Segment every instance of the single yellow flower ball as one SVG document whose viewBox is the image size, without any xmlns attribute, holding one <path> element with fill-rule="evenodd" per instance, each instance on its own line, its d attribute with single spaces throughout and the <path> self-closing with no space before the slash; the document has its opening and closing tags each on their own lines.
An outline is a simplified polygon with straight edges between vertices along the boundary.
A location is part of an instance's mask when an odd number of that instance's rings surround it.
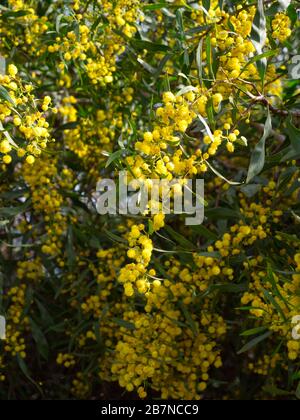
<svg viewBox="0 0 300 420">
<path fill-rule="evenodd" d="M 5 155 L 3 158 L 3 162 L 7 165 L 11 163 L 12 161 L 12 159 L 10 155 Z"/>
<path fill-rule="evenodd" d="M 17 67 L 15 65 L 11 64 L 8 67 L 8 73 L 11 77 L 15 77 L 17 75 L 18 71 Z"/>
<path fill-rule="evenodd" d="M 0 152 L 4 154 L 5 154 L 9 153 L 12 149 L 12 148 L 8 140 L 3 140 L 0 144 Z"/>
<path fill-rule="evenodd" d="M 35 160 L 34 156 L 30 155 L 28 157 L 27 155 L 26 162 L 30 165 L 34 164 Z"/>
</svg>

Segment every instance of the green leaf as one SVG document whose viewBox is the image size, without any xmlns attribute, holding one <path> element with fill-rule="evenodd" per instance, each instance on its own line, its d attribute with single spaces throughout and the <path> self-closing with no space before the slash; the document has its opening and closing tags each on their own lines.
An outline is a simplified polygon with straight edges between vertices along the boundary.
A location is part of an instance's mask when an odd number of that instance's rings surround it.
<svg viewBox="0 0 300 420">
<path fill-rule="evenodd" d="M 193 86 L 186 86 L 184 87 L 177 92 L 176 96 L 182 96 L 190 92 L 197 91 L 197 89 Z"/>
<path fill-rule="evenodd" d="M 206 55 L 207 65 L 209 72 L 209 78 L 211 79 L 215 79 L 215 77 L 213 69 L 213 63 L 211 39 L 209 36 L 206 39 Z"/>
<path fill-rule="evenodd" d="M 240 334 L 241 336 L 245 337 L 258 334 L 259 333 L 263 332 L 268 328 L 263 326 L 264 327 L 259 327 L 247 330 Z"/>
<path fill-rule="evenodd" d="M 0 120 L 0 132 L 3 132 L 4 135 L 8 141 L 13 147 L 18 148 L 18 146 L 11 137 L 9 133 L 7 132 L 9 131 L 4 130 L 4 128 L 2 123 Z"/>
<path fill-rule="evenodd" d="M 215 175 L 222 179 L 227 183 L 233 186 L 239 186 L 243 184 L 243 183 L 229 180 L 219 172 L 207 161 L 206 162 L 207 166 L 213 171 Z"/>
<path fill-rule="evenodd" d="M 56 23 L 55 25 L 56 31 L 59 35 L 60 32 L 61 24 L 62 19 L 64 18 L 64 14 L 59 14 L 56 19 Z"/>
<path fill-rule="evenodd" d="M 264 296 L 272 305 L 277 311 L 280 315 L 280 316 L 284 322 L 285 321 L 287 320 L 285 315 L 280 306 L 276 301 L 274 297 L 271 294 L 271 293 L 264 289 L 263 288 L 263 292 Z"/>
<path fill-rule="evenodd" d="M 14 217 L 20 214 L 25 212 L 30 206 L 31 204 L 31 200 L 27 200 L 23 205 L 16 207 L 8 207 L 0 208 L 0 216 L 5 217 Z"/>
<path fill-rule="evenodd" d="M 214 131 L 215 127 L 215 116 L 213 102 L 212 98 L 210 98 L 207 103 L 206 107 L 207 117 L 211 128 L 212 127 Z"/>
<path fill-rule="evenodd" d="M 136 49 L 140 49 L 141 50 L 146 49 L 147 51 L 160 52 L 168 52 L 172 51 L 170 47 L 166 45 L 154 43 L 148 41 L 140 40 L 132 40 L 132 44 Z"/>
<path fill-rule="evenodd" d="M 126 246 L 128 242 L 123 238 L 113 233 L 108 230 L 104 229 L 104 232 L 109 238 L 111 240 L 114 242 L 126 244 Z"/>
<path fill-rule="evenodd" d="M 198 76 L 201 86 L 203 85 L 203 74 L 202 76 L 203 71 L 202 69 L 203 63 L 202 59 L 203 43 L 203 39 L 202 37 L 198 45 L 196 53 L 196 62 L 197 66 Z"/>
<path fill-rule="evenodd" d="M 41 394 L 42 396 L 43 394 L 43 392 L 39 385 L 31 378 L 26 362 L 21 358 L 19 354 L 16 355 L 18 356 L 16 356 L 18 364 L 21 370 L 25 376 L 38 390 Z"/>
<path fill-rule="evenodd" d="M 241 187 L 241 191 L 249 198 L 251 198 L 253 197 L 261 190 L 262 186 L 258 184 L 246 184 L 248 185 L 244 185 Z"/>
<path fill-rule="evenodd" d="M 243 68 L 241 72 L 242 74 L 250 64 L 252 64 L 256 63 L 260 60 L 267 58 L 272 57 L 278 54 L 278 50 L 271 50 L 266 52 L 265 52 L 261 54 L 256 55 L 248 61 L 247 62 L 245 66 Z"/>
<path fill-rule="evenodd" d="M 299 399 L 300 401 L 300 383 L 299 381 L 295 394 L 298 400 Z"/>
<path fill-rule="evenodd" d="M 197 226 L 193 226 L 190 228 L 194 231 L 192 232 L 198 233 L 196 234 L 202 236 L 205 238 L 209 240 L 213 240 L 213 241 L 217 240 L 218 236 L 213 232 L 212 232 L 204 226 L 203 225 L 199 225 Z"/>
<path fill-rule="evenodd" d="M 169 226 L 165 226 L 164 230 L 180 245 L 184 248 L 187 249 L 194 249 L 195 247 L 193 243 L 188 240 L 183 236 L 177 232 Z"/>
<path fill-rule="evenodd" d="M 254 177 L 260 174 L 263 169 L 265 164 L 266 140 L 270 135 L 272 131 L 272 120 L 269 108 L 268 111 L 268 115 L 264 130 L 264 134 L 262 138 L 256 146 L 252 154 L 249 168 L 246 183 L 250 183 Z"/>
<path fill-rule="evenodd" d="M 224 207 L 216 207 L 218 208 L 206 209 L 205 212 L 205 216 L 209 219 L 235 219 L 240 220 L 242 219 L 242 215 L 237 211 Z"/>
<path fill-rule="evenodd" d="M 14 18 L 23 17 L 29 14 L 31 14 L 31 12 L 27 10 L 20 10 L 18 11 L 10 11 L 6 12 L 1 15 L 0 14 L 0 19 L 4 18 L 5 19 L 11 18 L 10 19 Z"/>
<path fill-rule="evenodd" d="M 267 38 L 267 26 L 266 19 L 264 11 L 264 0 L 257 0 L 257 9 L 252 28 L 251 39 L 256 50 L 259 55 L 263 54 L 263 50 L 265 46 Z M 257 60 L 257 66 L 262 82 L 264 82 L 267 66 L 267 60 L 265 57 Z"/>
<path fill-rule="evenodd" d="M 290 6 L 291 2 L 291 0 L 278 0 L 279 4 L 283 10 L 285 10 Z"/>
<path fill-rule="evenodd" d="M 56 131 L 62 131 L 75 129 L 79 124 L 79 121 L 75 121 L 77 122 L 70 122 L 62 125 L 58 127 Z"/>
<path fill-rule="evenodd" d="M 160 2 L 162 3 L 152 4 L 147 4 L 143 6 L 142 5 L 143 10 L 148 11 L 159 10 L 163 8 L 167 8 L 171 6 L 170 4 L 165 2 Z"/>
<path fill-rule="evenodd" d="M 11 201 L 21 197 L 24 197 L 24 193 L 25 195 L 28 191 L 28 189 L 19 189 L 21 190 L 11 191 L 4 192 L 0 194 L 0 198 L 2 198 L 8 201 Z"/>
<path fill-rule="evenodd" d="M 269 394 L 273 397 L 278 397 L 291 396 L 292 394 L 291 392 L 283 390 L 279 388 L 272 384 L 268 384 L 263 387 L 263 390 Z"/>
<path fill-rule="evenodd" d="M 291 4 L 290 5 L 287 9 L 287 14 L 291 20 L 292 26 L 293 26 L 297 23 L 298 19 L 298 14 L 295 5 Z"/>
<path fill-rule="evenodd" d="M 134 330 L 136 329 L 134 324 L 130 322 L 126 321 L 122 319 L 116 318 L 112 318 L 112 322 L 113 322 L 120 326 L 121 327 L 123 327 L 130 330 Z"/>
<path fill-rule="evenodd" d="M 42 331 L 36 323 L 31 319 L 30 318 L 30 322 L 32 333 L 33 338 L 36 343 L 38 351 L 45 360 L 48 360 L 49 352 L 49 348 L 48 343 Z"/>
<path fill-rule="evenodd" d="M 184 303 L 180 302 L 179 301 L 179 306 L 185 318 L 187 323 L 191 329 L 194 335 L 197 336 L 198 332 L 197 324 L 195 322 L 187 307 Z"/>
<path fill-rule="evenodd" d="M 287 122 L 287 129 L 289 137 L 291 144 L 286 153 L 281 160 L 281 162 L 284 162 L 288 160 L 292 160 L 300 157 L 300 130 L 293 125 L 291 120 Z"/>
<path fill-rule="evenodd" d="M 112 163 L 121 158 L 123 152 L 122 148 L 121 150 L 119 150 L 111 154 L 108 159 L 106 163 L 106 166 L 104 167 L 108 168 Z"/>
<path fill-rule="evenodd" d="M 269 283 L 272 285 L 272 290 L 275 296 L 284 303 L 287 309 L 290 310 L 290 307 L 288 302 L 284 296 L 282 294 L 279 289 L 277 284 L 277 280 L 275 279 L 272 268 L 270 264 L 268 264 L 267 274 Z M 278 311 L 281 315 L 284 321 L 286 321 L 286 317 L 284 313 L 282 311 L 279 305 Z"/>
<path fill-rule="evenodd" d="M 76 260 L 76 253 L 75 253 L 73 241 L 74 241 L 74 237 L 72 225 L 71 224 L 68 228 L 67 237 L 66 252 L 68 264 L 70 268 L 73 268 L 75 264 Z"/>
<path fill-rule="evenodd" d="M 140 58 L 138 58 L 137 61 L 141 64 L 143 68 L 151 74 L 156 74 L 157 70 L 142 59 Z"/>
<path fill-rule="evenodd" d="M 209 11 L 211 6 L 211 0 L 203 0 L 203 7 L 207 10 L 205 11 Z"/>
<path fill-rule="evenodd" d="M 210 25 L 200 25 L 202 26 L 197 26 L 188 30 L 185 31 L 185 35 L 191 35 L 198 34 L 202 32 L 207 31 L 210 29 Z M 202 39 L 203 41 L 203 38 Z"/>
<path fill-rule="evenodd" d="M 268 331 L 268 332 L 253 339 L 244 346 L 236 353 L 239 355 L 245 353 L 252 349 L 260 343 L 270 337 L 273 333 L 272 331 Z"/>
<path fill-rule="evenodd" d="M 7 90 L 1 85 L 0 86 L 0 98 L 1 98 L 7 102 L 8 102 L 14 106 L 15 106 L 15 102 L 14 101 L 10 96 Z"/>
</svg>

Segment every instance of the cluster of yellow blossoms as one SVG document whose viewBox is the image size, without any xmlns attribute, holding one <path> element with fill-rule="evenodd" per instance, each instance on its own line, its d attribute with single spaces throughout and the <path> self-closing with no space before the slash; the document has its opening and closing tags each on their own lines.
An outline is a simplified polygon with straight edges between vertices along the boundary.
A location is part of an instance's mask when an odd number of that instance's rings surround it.
<svg viewBox="0 0 300 420">
<path fill-rule="evenodd" d="M 76 62 L 83 67 L 87 75 L 93 84 L 99 84 L 103 86 L 112 83 L 114 79 L 113 75 L 116 70 L 117 61 L 117 57 L 125 51 L 124 41 L 122 36 L 130 38 L 135 34 L 136 30 L 135 24 L 138 18 L 138 10 L 139 2 L 136 0 L 124 0 L 118 1 L 116 5 L 112 1 L 102 0 L 97 2 L 96 9 L 91 6 L 86 7 L 86 3 L 83 1 L 75 0 L 73 5 L 74 15 L 64 17 L 70 27 L 76 28 L 62 35 L 59 33 L 56 38 L 55 43 L 48 46 L 48 52 L 62 55 L 64 60 L 59 66 L 63 74 L 67 72 L 68 65 L 71 61 Z M 100 28 L 100 19 L 108 22 L 104 29 Z"/>
<path fill-rule="evenodd" d="M 14 287 L 9 290 L 8 296 L 11 300 L 11 305 L 8 312 L 8 322 L 6 334 L 6 340 L 4 348 L 5 352 L 11 353 L 13 357 L 18 354 L 21 358 L 26 358 L 26 349 L 25 340 L 23 336 L 24 330 L 28 329 L 29 322 L 28 317 L 23 315 L 25 303 L 26 286 L 24 284 L 19 287 Z"/>
<path fill-rule="evenodd" d="M 291 21 L 289 17 L 286 14 L 282 13 L 278 13 L 275 17 L 272 22 L 272 27 L 273 31 L 272 36 L 276 39 L 282 42 L 286 41 L 290 36 L 292 32 L 291 27 Z"/>
<path fill-rule="evenodd" d="M 40 38 L 45 34 L 48 29 L 48 21 L 47 16 L 40 17 L 37 12 L 38 2 L 37 0 L 7 0 L 8 6 L 0 9 L 1 27 L 1 36 L 6 42 L 1 43 L 0 52 L 7 58 L 10 54 L 12 48 L 19 48 L 23 53 L 33 55 L 33 56 L 42 54 L 45 48 L 41 48 Z M 15 18 L 16 22 L 12 19 Z"/>
<path fill-rule="evenodd" d="M 29 84 L 24 85 L 18 75 L 18 69 L 12 63 L 8 67 L 8 74 L 0 76 L 1 89 L 0 104 L 0 122 L 1 126 L 0 149 L 3 163 L 9 165 L 13 159 L 13 152 L 15 152 L 20 159 L 26 156 L 26 162 L 31 165 L 35 162 L 35 157 L 38 157 L 47 146 L 47 143 L 52 139 L 49 130 L 49 124 L 45 117 L 45 113 L 49 108 L 51 101 L 51 97 L 47 96 L 39 103 L 32 93 L 33 85 Z"/>
</svg>

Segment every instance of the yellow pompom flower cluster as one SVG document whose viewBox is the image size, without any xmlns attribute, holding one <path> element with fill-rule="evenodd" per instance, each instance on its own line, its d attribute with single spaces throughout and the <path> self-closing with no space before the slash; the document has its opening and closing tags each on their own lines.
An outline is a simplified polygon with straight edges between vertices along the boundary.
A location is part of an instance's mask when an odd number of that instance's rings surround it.
<svg viewBox="0 0 300 420">
<path fill-rule="evenodd" d="M 4 382 L 5 380 L 5 375 L 3 374 L 5 366 L 5 364 L 3 362 L 3 358 L 4 357 L 0 356 L 0 382 Z"/>
<path fill-rule="evenodd" d="M 75 364 L 75 360 L 73 355 L 69 354 L 65 354 L 59 353 L 57 357 L 57 363 L 58 365 L 62 365 L 66 368 L 72 368 Z"/>
<path fill-rule="evenodd" d="M 26 156 L 26 162 L 32 165 L 35 161 L 35 157 L 40 156 L 42 152 L 46 147 L 51 138 L 49 130 L 49 124 L 46 119 L 44 112 L 48 110 L 52 99 L 48 96 L 44 97 L 41 107 L 41 111 L 38 111 L 37 100 L 32 93 L 33 87 L 31 84 L 24 84 L 18 75 L 18 68 L 11 64 L 8 67 L 8 74 L 4 76 L 0 76 L 0 81 L 4 93 L 0 99 L 0 122 L 2 127 L 2 131 L 0 139 L 0 152 L 3 154 L 2 159 L 5 164 L 11 163 L 13 151 L 15 151 L 18 157 L 22 158 Z M 19 136 L 21 140 L 18 140 Z"/>
<path fill-rule="evenodd" d="M 85 379 L 83 374 L 80 372 L 76 374 L 76 378 L 72 381 L 72 393 L 76 398 L 83 399 L 87 396 L 90 390 L 90 385 L 88 381 L 88 379 Z"/>
<path fill-rule="evenodd" d="M 272 36 L 279 41 L 282 42 L 286 41 L 291 35 L 292 32 L 291 27 L 291 21 L 289 17 L 284 13 L 278 13 L 275 17 L 272 22 L 272 27 L 273 31 Z"/>
<path fill-rule="evenodd" d="M 202 393 L 206 390 L 209 377 L 209 371 L 211 367 L 220 368 L 222 364 L 216 342 L 225 332 L 224 322 L 221 317 L 205 314 L 199 319 L 199 331 L 192 331 L 189 326 L 180 323 L 181 312 L 170 307 L 163 312 L 149 315 L 132 311 L 124 312 L 124 319 L 135 326 L 132 332 L 123 327 L 120 328 L 121 336 L 116 347 L 115 361 L 111 366 L 111 371 L 114 379 L 119 381 L 120 385 L 130 391 L 137 389 L 140 398 L 145 398 L 147 394 L 144 384 L 151 383 L 151 388 L 160 392 L 163 398 L 174 398 L 201 399 Z M 174 341 L 178 342 L 178 348 L 173 346 Z M 108 357 L 104 363 L 109 363 Z M 220 332 L 214 335 L 219 328 Z"/>
<path fill-rule="evenodd" d="M 104 86 L 113 82 L 113 75 L 116 70 L 117 57 L 125 51 L 124 41 L 117 31 L 121 32 L 126 37 L 131 38 L 136 31 L 135 23 L 138 17 L 138 11 L 139 1 L 135 0 L 120 0 L 117 2 L 113 2 L 105 0 L 99 0 L 96 5 L 97 14 L 91 7 L 85 8 L 85 2 L 76 0 L 71 6 L 73 7 L 73 16 L 65 19 L 78 26 L 77 31 L 73 30 L 68 32 L 65 37 L 60 36 L 56 37 L 56 42 L 48 46 L 48 52 L 52 54 L 60 53 L 65 61 L 59 65 L 63 75 L 65 72 L 65 68 L 72 62 L 82 63 L 85 69 L 87 75 L 93 84 L 99 84 Z M 108 22 L 103 31 L 98 30 L 99 22 L 99 14 Z M 84 9 L 84 14 L 80 13 Z"/>
<path fill-rule="evenodd" d="M 142 225 L 133 225 L 128 237 L 128 241 L 130 248 L 127 254 L 129 258 L 135 260 L 137 263 L 128 264 L 123 268 L 121 270 L 118 280 L 124 284 L 125 295 L 130 297 L 134 295 L 134 285 L 136 285 L 139 291 L 144 292 L 147 287 L 147 282 L 144 277 L 144 275 L 151 259 L 153 248 L 152 240 L 146 235 L 142 233 L 146 226 Z"/>
<path fill-rule="evenodd" d="M 27 316 L 23 316 L 23 312 L 25 304 L 25 298 L 26 288 L 25 284 L 18 287 L 12 287 L 8 292 L 8 296 L 11 301 L 8 312 L 7 320 L 6 339 L 4 349 L 5 352 L 9 353 L 13 356 L 19 355 L 23 360 L 26 356 L 26 347 L 25 340 L 22 336 L 24 331 L 28 330 L 29 324 L 29 320 Z"/>
<path fill-rule="evenodd" d="M 45 47 L 41 41 L 41 37 L 45 34 L 48 29 L 48 20 L 47 16 L 40 17 L 37 10 L 39 1 L 35 0 L 8 0 L 8 9 L 4 8 L 0 10 L 1 24 L 1 37 L 5 38 L 6 42 L 1 42 L 0 49 L 1 54 L 7 57 L 10 55 L 12 48 L 16 48 L 21 49 L 25 53 L 31 56 L 40 56 L 45 51 Z M 11 22 L 12 22 L 10 18 L 5 16 L 7 12 L 13 14 L 16 20 L 12 26 Z"/>
</svg>

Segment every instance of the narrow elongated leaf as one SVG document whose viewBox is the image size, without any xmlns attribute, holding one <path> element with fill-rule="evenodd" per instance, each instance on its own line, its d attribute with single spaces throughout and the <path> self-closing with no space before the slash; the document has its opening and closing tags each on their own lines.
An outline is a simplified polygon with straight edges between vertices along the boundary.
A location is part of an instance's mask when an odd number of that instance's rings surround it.
<svg viewBox="0 0 300 420">
<path fill-rule="evenodd" d="M 44 334 L 38 325 L 31 319 L 30 318 L 30 322 L 33 339 L 35 340 L 37 347 L 38 350 L 42 357 L 46 360 L 48 359 L 49 351 L 49 346 Z"/>
<path fill-rule="evenodd" d="M 264 327 L 259 327 L 247 330 L 240 334 L 241 336 L 245 337 L 255 335 L 259 333 L 263 332 L 268 328 L 263 326 Z"/>
<path fill-rule="evenodd" d="M 133 39 L 132 44 L 136 49 L 144 50 L 142 49 L 147 49 L 148 51 L 152 51 L 156 52 L 159 51 L 163 52 L 167 52 L 171 51 L 171 48 L 169 46 L 161 44 L 153 43 L 148 41 L 140 40 L 134 40 Z"/>
<path fill-rule="evenodd" d="M 245 66 L 243 68 L 241 73 L 243 73 L 246 68 L 251 64 L 257 63 L 260 60 L 275 56 L 277 53 L 278 55 L 278 50 L 272 50 L 268 51 L 258 55 L 256 55 L 248 61 L 247 62 Z"/>
<path fill-rule="evenodd" d="M 205 216 L 209 219 L 221 219 L 219 220 L 226 219 L 236 219 L 241 220 L 242 216 L 239 212 L 225 207 L 216 207 L 218 208 L 214 208 L 205 210 Z"/>
<path fill-rule="evenodd" d="M 135 330 L 135 325 L 132 323 L 128 321 L 126 321 L 122 319 L 117 318 L 113 318 L 112 321 L 121 327 L 123 327 L 130 330 Z"/>
<path fill-rule="evenodd" d="M 267 290 L 263 289 L 263 292 L 264 296 L 272 305 L 277 311 L 280 315 L 283 321 L 286 321 L 286 317 L 279 304 L 278 304 L 273 296 Z"/>
<path fill-rule="evenodd" d="M 4 87 L 0 85 L 0 98 L 1 98 L 6 101 L 13 105 L 14 107 L 15 105 L 15 103 L 11 97 L 8 92 Z"/>
<path fill-rule="evenodd" d="M 122 156 L 123 150 L 119 150 L 115 152 L 110 155 L 108 159 L 106 164 L 106 168 L 110 166 L 111 164 L 117 160 Z"/>
<path fill-rule="evenodd" d="M 297 387 L 295 395 L 296 395 L 297 399 L 299 399 L 300 401 L 300 382 L 299 382 Z"/>
<path fill-rule="evenodd" d="M 197 89 L 193 86 L 185 86 L 184 88 L 180 89 L 181 90 L 177 92 L 176 96 L 181 96 L 185 95 L 185 94 L 193 91 L 197 91 Z"/>
<path fill-rule="evenodd" d="M 173 239 L 180 245 L 184 248 L 189 249 L 193 249 L 194 247 L 193 243 L 188 240 L 183 236 L 177 232 L 169 226 L 165 226 L 165 228 L 164 228 L 172 238 Z"/>
<path fill-rule="evenodd" d="M 281 160 L 281 162 L 286 162 L 284 161 L 295 159 L 299 157 L 300 157 L 300 130 L 293 125 L 291 121 L 288 121 L 287 125 L 287 129 L 289 137 L 291 144 L 289 148 L 288 147 L 287 152 Z"/>
<path fill-rule="evenodd" d="M 208 166 L 214 173 L 216 175 L 220 178 L 224 180 L 227 183 L 233 186 L 239 186 L 243 184 L 243 183 L 229 180 L 219 172 L 208 162 L 205 163 L 208 165 Z"/>
<path fill-rule="evenodd" d="M 10 217 L 14 217 L 22 213 L 28 209 L 31 204 L 31 200 L 27 200 L 23 205 L 16 207 L 8 207 L 0 208 L 0 216 L 9 218 Z"/>
<path fill-rule="evenodd" d="M 137 61 L 141 64 L 143 68 L 151 74 L 156 74 L 157 70 L 142 59 L 140 58 L 138 58 Z"/>
<path fill-rule="evenodd" d="M 5 340 L 6 336 L 6 320 L 4 316 L 0 315 L 0 340 Z"/>
<path fill-rule="evenodd" d="M 202 59 L 203 43 L 203 39 L 202 37 L 198 45 L 196 55 L 196 61 L 198 73 L 198 77 L 201 85 L 202 87 L 203 82 L 202 69 L 203 63 Z"/>
<path fill-rule="evenodd" d="M 12 19 L 16 18 L 23 17 L 31 13 L 30 11 L 26 10 L 21 10 L 17 11 L 9 11 L 0 15 L 0 19 Z"/>
<path fill-rule="evenodd" d="M 170 4 L 165 2 L 160 2 L 162 3 L 152 4 L 147 4 L 143 6 L 143 10 L 148 11 L 159 10 L 163 8 L 167 8 L 170 7 Z"/>
<path fill-rule="evenodd" d="M 272 331 L 268 331 L 268 332 L 253 339 L 240 349 L 237 354 L 239 355 L 244 353 L 252 349 L 260 343 L 270 337 L 273 333 Z"/>
<path fill-rule="evenodd" d="M 40 386 L 31 378 L 29 370 L 27 365 L 25 361 L 21 358 L 19 354 L 17 354 L 16 358 L 19 366 L 22 372 L 25 376 L 38 390 L 41 394 L 42 396 L 43 394 L 43 392 Z"/>
<path fill-rule="evenodd" d="M 278 0 L 279 3 L 281 8 L 284 10 L 285 10 L 290 6 L 291 2 L 291 0 Z"/>
<path fill-rule="evenodd" d="M 262 138 L 256 146 L 252 154 L 249 167 L 247 179 L 246 183 L 250 183 L 252 179 L 256 176 L 260 174 L 264 167 L 266 158 L 265 154 L 266 150 L 266 139 L 270 136 L 272 129 L 272 120 L 270 110 L 268 110 L 268 115 L 264 130 L 264 134 Z"/>
<path fill-rule="evenodd" d="M 205 11 L 209 11 L 211 6 L 211 0 L 203 0 L 203 7 L 207 10 Z"/>
<path fill-rule="evenodd" d="M 9 131 L 4 130 L 4 128 L 2 123 L 0 120 L 0 132 L 3 132 L 4 135 L 10 144 L 15 147 L 18 148 L 18 146 L 11 137 L 9 133 L 7 132 Z"/>
<path fill-rule="evenodd" d="M 251 39 L 256 50 L 259 55 L 263 54 L 263 50 L 266 44 L 267 36 L 266 19 L 264 9 L 264 0 L 258 0 L 257 5 L 257 9 L 252 28 Z M 262 82 L 263 82 L 265 77 L 267 66 L 267 59 L 264 57 L 257 61 L 257 65 L 258 69 Z"/>
</svg>

